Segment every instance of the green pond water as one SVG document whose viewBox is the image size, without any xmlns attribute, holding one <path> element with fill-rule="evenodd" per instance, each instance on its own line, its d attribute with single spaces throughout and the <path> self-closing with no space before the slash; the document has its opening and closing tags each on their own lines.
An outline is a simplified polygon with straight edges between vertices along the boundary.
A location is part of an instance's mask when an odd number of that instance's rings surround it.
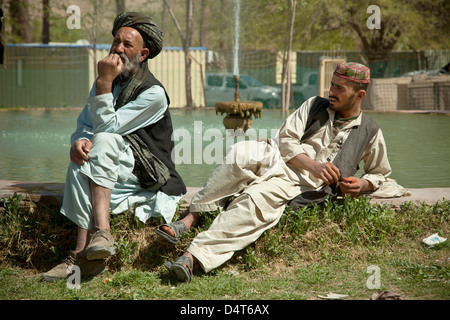
<svg viewBox="0 0 450 320">
<path fill-rule="evenodd" d="M 75 129 L 79 109 L 63 109 L 59 110 L 0 110 L 0 180 L 38 181 L 43 182 L 64 182 L 69 159 L 70 135 Z M 450 146 L 449 142 L 450 132 L 450 115 L 384 113 L 367 113 L 381 126 L 388 148 L 388 154 L 393 171 L 391 178 L 396 179 L 402 186 L 410 188 L 450 187 Z M 212 109 L 203 109 L 193 110 L 171 109 L 174 128 L 177 132 L 189 134 L 194 142 L 196 138 L 202 145 L 192 146 L 190 152 L 193 160 L 176 165 L 187 186 L 198 187 L 203 185 L 216 166 L 216 162 L 211 164 L 206 164 L 201 153 L 212 143 L 207 132 L 222 133 L 224 149 L 227 135 L 222 123 L 223 116 L 219 115 Z M 263 136 L 273 137 L 273 130 L 278 129 L 289 113 L 278 110 L 263 110 L 262 119 L 254 119 L 253 130 L 258 137 Z M 176 146 L 183 140 L 175 140 Z"/>
</svg>

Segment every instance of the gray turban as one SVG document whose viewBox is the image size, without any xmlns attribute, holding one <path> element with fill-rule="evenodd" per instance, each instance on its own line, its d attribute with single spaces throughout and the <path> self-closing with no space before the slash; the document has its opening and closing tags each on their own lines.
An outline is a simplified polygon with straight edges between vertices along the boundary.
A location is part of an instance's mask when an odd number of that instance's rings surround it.
<svg viewBox="0 0 450 320">
<path fill-rule="evenodd" d="M 115 36 L 119 29 L 123 27 L 130 27 L 138 31 L 141 35 L 147 48 L 148 48 L 150 52 L 148 58 L 152 59 L 158 55 L 161 51 L 163 46 L 163 33 L 150 18 L 146 16 L 136 12 L 126 12 L 118 15 L 115 19 L 112 31 L 112 35 Z"/>
</svg>

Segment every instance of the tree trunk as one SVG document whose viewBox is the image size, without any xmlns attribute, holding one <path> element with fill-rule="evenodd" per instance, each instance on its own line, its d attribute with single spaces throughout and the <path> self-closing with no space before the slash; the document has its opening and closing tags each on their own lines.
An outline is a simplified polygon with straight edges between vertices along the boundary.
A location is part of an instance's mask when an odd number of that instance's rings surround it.
<svg viewBox="0 0 450 320">
<path fill-rule="evenodd" d="M 186 0 L 186 36 L 183 35 L 181 28 L 167 0 L 164 0 L 167 9 L 174 23 L 179 35 L 181 40 L 182 46 L 185 56 L 185 82 L 186 102 L 186 106 L 193 106 L 192 96 L 191 81 L 191 61 L 189 53 L 189 49 L 191 45 L 192 40 L 193 26 L 193 0 Z"/>
<path fill-rule="evenodd" d="M 222 50 L 229 50 L 227 38 L 226 34 L 228 30 L 224 27 L 226 26 L 224 24 L 222 29 L 219 33 L 219 38 L 220 40 L 219 45 L 219 49 Z M 220 0 L 219 5 L 220 12 L 225 12 L 226 9 L 226 5 L 225 0 Z M 220 20 L 223 22 L 223 19 Z"/>
<path fill-rule="evenodd" d="M 96 79 L 98 74 L 97 65 L 97 28 L 98 8 L 98 4 L 99 3 L 95 2 L 93 4 L 94 9 L 93 16 L 93 51 L 94 59 L 93 57 L 94 69 L 94 78 Z"/>
<path fill-rule="evenodd" d="M 161 14 L 161 28 L 162 30 L 166 30 L 166 18 L 168 10 L 167 6 L 166 1 L 163 1 L 163 6 Z"/>
<path fill-rule="evenodd" d="M 4 15 L 4 11 L 3 0 L 0 0 L 0 65 L 2 65 L 5 70 L 6 68 L 6 67 L 4 63 L 5 53 L 5 46 L 4 48 L 5 43 L 3 23 Z"/>
<path fill-rule="evenodd" d="M 49 0 L 42 0 L 43 13 L 42 28 L 42 43 L 47 45 L 50 41 L 50 13 L 51 9 L 49 4 Z"/>
<path fill-rule="evenodd" d="M 125 0 L 118 0 L 114 1 L 116 2 L 116 13 L 117 15 L 125 11 Z"/>
<path fill-rule="evenodd" d="M 186 66 L 185 72 L 186 94 L 186 103 L 188 107 L 193 106 L 192 91 L 191 70 L 191 66 L 192 62 L 190 58 L 190 47 L 192 43 L 193 27 L 193 0 L 186 0 L 186 35 L 184 47 L 183 47 L 185 55 L 185 68 Z"/>
<path fill-rule="evenodd" d="M 201 0 L 201 17 L 199 27 L 199 38 L 200 46 L 203 47 L 209 47 L 209 46 L 208 23 L 210 18 L 210 6 L 211 5 L 207 4 L 207 0 Z"/>
<path fill-rule="evenodd" d="M 381 29 L 371 30 L 370 39 L 363 31 L 357 22 L 350 20 L 347 23 L 355 30 L 362 42 L 363 46 L 363 53 L 366 54 L 368 66 L 371 70 L 371 78 L 382 78 L 383 76 L 389 60 L 389 56 L 402 33 L 400 28 L 395 21 L 389 20 L 385 21 L 385 19 L 381 21 Z"/>
<path fill-rule="evenodd" d="M 288 0 L 288 5 L 290 9 L 289 14 L 288 37 L 286 46 L 285 51 L 283 55 L 283 68 L 281 84 L 281 109 L 289 109 L 291 92 L 291 83 L 290 56 L 292 47 L 293 31 L 294 24 L 295 18 L 296 0 Z"/>
<path fill-rule="evenodd" d="M 10 9 L 11 22 L 12 32 L 13 37 L 16 36 L 16 39 L 12 39 L 13 43 L 18 41 L 24 43 L 29 43 L 33 42 L 32 31 L 29 13 L 28 9 L 29 7 L 28 0 L 11 0 L 9 5 Z"/>
</svg>

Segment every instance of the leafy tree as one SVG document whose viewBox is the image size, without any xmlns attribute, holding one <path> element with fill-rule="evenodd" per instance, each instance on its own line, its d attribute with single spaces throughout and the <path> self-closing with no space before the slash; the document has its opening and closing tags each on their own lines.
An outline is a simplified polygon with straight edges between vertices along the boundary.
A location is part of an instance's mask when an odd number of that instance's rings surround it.
<svg viewBox="0 0 450 320">
<path fill-rule="evenodd" d="M 28 43 L 33 42 L 32 28 L 30 16 L 29 11 L 29 4 L 28 0 L 9 0 L 9 22 L 11 25 L 11 34 L 8 40 L 14 43 Z"/>
<path fill-rule="evenodd" d="M 334 0 L 320 0 L 309 3 L 306 10 L 314 21 L 309 30 L 313 38 L 320 38 L 327 33 L 338 31 L 343 40 L 348 41 L 348 36 L 352 37 L 355 41 L 352 49 L 361 50 L 366 57 L 368 66 L 376 66 L 374 76 L 377 77 L 382 76 L 390 54 L 395 48 L 404 48 L 416 50 L 422 50 L 428 47 L 441 48 L 448 48 L 449 40 L 449 2 L 444 0 L 427 1 L 423 0 L 396 0 L 392 1 L 384 0 L 373 1 L 369 0 L 354 1 Z M 368 6 L 376 4 L 380 9 L 380 28 L 370 29 L 367 24 L 367 20 L 371 17 L 367 10 Z M 334 43 L 339 43 L 339 39 L 335 39 Z"/>
</svg>

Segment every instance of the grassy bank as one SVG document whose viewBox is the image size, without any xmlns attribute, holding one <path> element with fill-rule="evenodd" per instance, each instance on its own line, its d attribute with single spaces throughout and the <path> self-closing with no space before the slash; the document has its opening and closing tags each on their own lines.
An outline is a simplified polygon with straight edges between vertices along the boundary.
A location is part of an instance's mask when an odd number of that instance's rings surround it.
<svg viewBox="0 0 450 320">
<path fill-rule="evenodd" d="M 432 206 L 405 203 L 400 207 L 372 204 L 365 198 L 346 198 L 341 201 L 305 208 L 298 212 L 287 210 L 277 226 L 265 234 L 253 245 L 239 252 L 225 265 L 209 274 L 197 273 L 192 282 L 184 284 L 174 283 L 162 265 L 167 259 L 173 259 L 181 253 L 195 234 L 206 228 L 215 216 L 211 213 L 204 214 L 200 225 L 182 237 L 181 243 L 174 247 L 165 243 L 160 243 L 153 232 L 162 221 L 155 219 L 144 225 L 135 219 L 132 211 L 112 217 L 111 224 L 117 247 L 117 254 L 109 259 L 105 273 L 89 281 L 81 283 L 81 289 L 68 289 L 65 281 L 50 283 L 41 281 L 40 275 L 64 259 L 69 249 L 73 249 L 76 237 L 74 225 L 57 212 L 55 208 L 20 208 L 17 196 L 2 200 L 4 208 L 0 217 L 0 299 L 220 299 L 258 300 L 263 299 L 315 299 L 330 292 L 348 295 L 347 300 L 366 300 L 374 293 L 373 266 L 379 271 L 379 290 L 388 290 L 400 294 L 403 299 L 441 300 L 450 298 L 449 241 L 430 248 L 421 242 L 423 238 L 435 233 L 447 238 L 450 230 L 450 201 L 441 201 Z"/>
</svg>

